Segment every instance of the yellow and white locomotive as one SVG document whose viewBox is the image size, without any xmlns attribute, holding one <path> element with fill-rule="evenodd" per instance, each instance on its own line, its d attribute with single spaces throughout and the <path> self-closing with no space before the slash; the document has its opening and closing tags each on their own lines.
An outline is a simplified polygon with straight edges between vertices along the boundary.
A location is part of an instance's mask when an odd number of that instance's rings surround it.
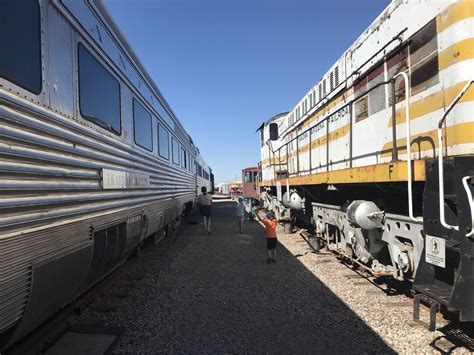
<svg viewBox="0 0 474 355">
<path fill-rule="evenodd" d="M 459 313 L 461 320 L 474 321 L 474 206 L 473 202 L 474 174 L 474 3 L 470 1 L 402 1 L 394 0 L 290 112 L 274 116 L 261 127 L 261 196 L 268 207 L 275 209 L 311 224 L 314 230 L 314 241 L 349 258 L 376 275 L 391 275 L 400 280 L 412 280 L 414 288 L 424 300 L 437 307 L 441 304 Z"/>
</svg>

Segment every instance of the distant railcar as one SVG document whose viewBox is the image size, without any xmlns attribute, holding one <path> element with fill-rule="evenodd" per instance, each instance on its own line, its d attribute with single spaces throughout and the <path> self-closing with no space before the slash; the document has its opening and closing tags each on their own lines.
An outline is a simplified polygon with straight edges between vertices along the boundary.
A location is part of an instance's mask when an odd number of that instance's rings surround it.
<svg viewBox="0 0 474 355">
<path fill-rule="evenodd" d="M 412 280 L 414 289 L 434 305 L 439 304 L 458 312 L 461 320 L 474 322 L 474 205 L 473 201 L 474 173 L 474 1 L 393 1 L 386 9 L 297 104 L 290 112 L 274 116 L 261 127 L 262 194 L 268 207 L 281 209 L 314 228 L 316 240 L 377 275 L 391 275 L 400 280 Z"/>
<path fill-rule="evenodd" d="M 100 1 L 96 0 L 16 0 L 0 2 L 0 31 L 2 38 L 0 61 L 0 350 L 28 333 L 61 307 L 106 275 L 138 248 L 145 238 L 174 225 L 185 209 L 191 207 L 201 185 L 212 191 L 212 173 L 179 121 Z"/>
<path fill-rule="evenodd" d="M 257 189 L 258 179 L 258 167 L 249 167 L 242 170 L 242 197 L 257 200 L 259 199 L 259 194 Z"/>
</svg>

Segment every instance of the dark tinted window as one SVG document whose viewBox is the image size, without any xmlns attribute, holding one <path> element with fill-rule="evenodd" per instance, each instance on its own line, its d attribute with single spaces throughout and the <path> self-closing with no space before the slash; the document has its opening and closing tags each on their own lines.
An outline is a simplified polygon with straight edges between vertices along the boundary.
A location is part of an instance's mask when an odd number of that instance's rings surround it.
<svg viewBox="0 0 474 355">
<path fill-rule="evenodd" d="M 81 115 L 86 119 L 104 128 L 116 133 L 120 134 L 121 130 L 120 109 L 120 86 L 118 82 L 102 65 L 82 44 L 79 44 L 78 50 L 79 54 L 79 99 Z"/>
<path fill-rule="evenodd" d="M 158 137 L 159 149 L 159 155 L 165 159 L 169 159 L 169 133 L 166 128 L 159 124 L 158 127 L 159 139 Z"/>
<path fill-rule="evenodd" d="M 177 140 L 173 138 L 172 141 L 172 159 L 174 164 L 179 165 L 180 163 L 180 155 L 179 144 Z"/>
<path fill-rule="evenodd" d="M 1 48 L 0 63 L 0 76 L 25 89 L 36 94 L 40 94 L 42 86 L 40 22 L 40 8 L 37 0 L 0 0 L 0 43 Z"/>
<path fill-rule="evenodd" d="M 185 149 L 183 148 L 180 150 L 182 151 L 181 166 L 186 169 L 187 167 L 187 153 Z"/>
<path fill-rule="evenodd" d="M 154 150 L 153 149 L 152 138 L 152 117 L 150 113 L 135 99 L 133 100 L 134 118 L 134 131 L 135 143 L 144 148 L 150 151 Z"/>
<path fill-rule="evenodd" d="M 246 171 L 245 174 L 245 183 L 251 183 L 252 181 L 252 172 L 250 171 Z"/>
<path fill-rule="evenodd" d="M 434 20 L 414 35 L 411 40 L 409 48 L 410 52 L 411 78 L 411 95 L 414 95 L 430 87 L 439 83 L 438 49 L 437 36 L 436 21 Z"/>
</svg>

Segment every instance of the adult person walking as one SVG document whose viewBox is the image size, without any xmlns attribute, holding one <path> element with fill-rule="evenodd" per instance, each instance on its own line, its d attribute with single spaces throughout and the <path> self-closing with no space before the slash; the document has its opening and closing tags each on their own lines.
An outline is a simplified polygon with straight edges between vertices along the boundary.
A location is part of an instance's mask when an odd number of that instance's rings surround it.
<svg viewBox="0 0 474 355">
<path fill-rule="evenodd" d="M 211 223 L 211 213 L 212 195 L 208 194 L 205 185 L 201 189 L 201 194 L 198 196 L 197 203 L 199 206 L 200 215 L 202 216 L 203 224 L 203 235 L 209 235 L 213 233 L 210 231 Z"/>
</svg>

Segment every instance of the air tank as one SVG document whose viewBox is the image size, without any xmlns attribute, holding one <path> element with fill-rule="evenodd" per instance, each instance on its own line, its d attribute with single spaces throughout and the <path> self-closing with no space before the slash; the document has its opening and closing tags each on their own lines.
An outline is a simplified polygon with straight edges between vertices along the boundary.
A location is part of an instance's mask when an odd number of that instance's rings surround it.
<svg viewBox="0 0 474 355">
<path fill-rule="evenodd" d="M 283 196 L 283 205 L 288 208 L 290 208 L 296 210 L 302 210 L 304 207 L 304 200 L 296 191 L 292 190 L 289 191 L 291 192 L 285 192 Z"/>
<path fill-rule="evenodd" d="M 355 200 L 348 206 L 347 211 L 347 217 L 352 224 L 364 229 L 369 230 L 383 227 L 382 226 L 383 214 L 375 203 L 371 201 L 359 200 Z"/>
</svg>

